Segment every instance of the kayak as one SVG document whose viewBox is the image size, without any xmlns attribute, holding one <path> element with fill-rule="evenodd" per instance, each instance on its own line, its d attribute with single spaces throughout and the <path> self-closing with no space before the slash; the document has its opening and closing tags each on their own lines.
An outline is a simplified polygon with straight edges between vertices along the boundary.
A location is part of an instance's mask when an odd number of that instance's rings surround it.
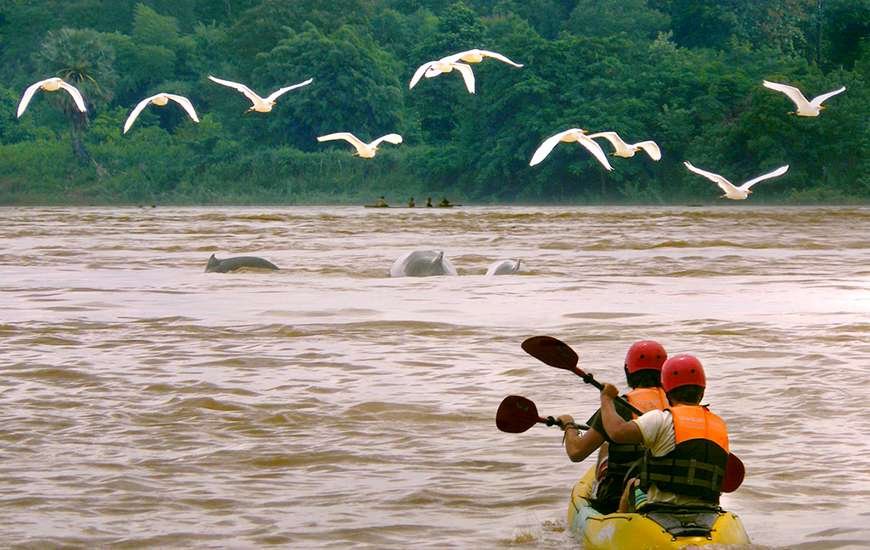
<svg viewBox="0 0 870 550">
<path fill-rule="evenodd" d="M 717 508 L 687 508 L 677 507 L 657 508 L 639 513 L 617 513 L 602 515 L 591 506 L 590 500 L 595 479 L 594 468 L 590 468 L 573 488 L 568 509 L 568 522 L 571 532 L 583 541 L 584 550 L 607 549 L 633 549 L 654 550 L 709 545 L 749 545 L 750 541 L 739 516 Z"/>
</svg>

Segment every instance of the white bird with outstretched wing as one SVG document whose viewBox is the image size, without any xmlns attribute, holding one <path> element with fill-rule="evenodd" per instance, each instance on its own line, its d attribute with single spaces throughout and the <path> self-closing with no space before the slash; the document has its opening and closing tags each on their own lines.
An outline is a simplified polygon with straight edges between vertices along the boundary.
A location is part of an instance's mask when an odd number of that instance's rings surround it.
<svg viewBox="0 0 870 550">
<path fill-rule="evenodd" d="M 80 112 L 87 112 L 86 106 L 83 98 L 78 89 L 58 77 L 52 77 L 35 83 L 29 86 L 22 95 L 17 111 L 17 119 L 23 114 L 34 95 L 39 89 L 49 92 L 53 92 L 62 89 L 69 93 Z"/>
<path fill-rule="evenodd" d="M 587 135 L 591 140 L 600 137 L 604 138 L 611 143 L 615 150 L 613 155 L 626 158 L 633 157 L 637 151 L 644 150 L 653 160 L 657 161 L 661 159 L 661 152 L 659 146 L 653 141 L 649 140 L 631 144 L 626 143 L 616 132 L 610 131 L 605 131 Z"/>
<path fill-rule="evenodd" d="M 247 86 L 243 84 L 222 79 L 209 75 L 208 78 L 215 83 L 235 89 L 240 92 L 252 102 L 253 106 L 247 110 L 265 113 L 271 111 L 278 97 L 290 91 L 307 85 L 311 83 L 314 79 L 309 79 L 297 84 L 280 88 L 266 97 L 262 97 L 252 90 Z"/>
<path fill-rule="evenodd" d="M 193 121 L 198 123 L 199 119 L 195 110 L 190 100 L 185 97 L 177 95 L 164 93 L 160 93 L 144 99 L 136 105 L 128 117 L 124 124 L 123 133 L 127 133 L 130 128 L 143 109 L 150 104 L 158 106 L 166 106 L 170 100 L 174 101 L 180 105 L 187 113 Z"/>
<path fill-rule="evenodd" d="M 544 160 L 559 142 L 566 143 L 576 142 L 584 147 L 609 171 L 613 169 L 599 144 L 586 135 L 585 130 L 577 128 L 574 128 L 558 133 L 546 139 L 538 148 L 535 152 L 530 162 L 530 166 L 534 166 Z"/>
<path fill-rule="evenodd" d="M 818 117 L 821 111 L 826 108 L 821 104 L 828 99 L 845 91 L 845 86 L 833 91 L 818 96 L 809 101 L 798 88 L 788 85 L 763 80 L 764 87 L 783 93 L 791 99 L 797 107 L 797 111 L 789 114 L 796 114 L 797 116 L 814 117 Z"/>
<path fill-rule="evenodd" d="M 769 173 L 757 177 L 746 182 L 739 186 L 735 186 L 723 176 L 697 168 L 687 161 L 683 163 L 687 169 L 708 179 L 716 183 L 725 193 L 721 198 L 728 198 L 734 200 L 746 200 L 751 192 L 751 187 L 757 183 L 764 180 L 780 176 L 788 170 L 789 165 L 783 166 Z"/>
<path fill-rule="evenodd" d="M 321 142 L 336 140 L 345 140 L 355 147 L 356 151 L 355 155 L 365 158 L 374 158 L 380 143 L 385 142 L 396 144 L 402 143 L 403 139 L 399 134 L 393 133 L 382 136 L 369 143 L 365 143 L 354 135 L 348 132 L 339 132 L 318 137 L 316 141 Z"/>
</svg>

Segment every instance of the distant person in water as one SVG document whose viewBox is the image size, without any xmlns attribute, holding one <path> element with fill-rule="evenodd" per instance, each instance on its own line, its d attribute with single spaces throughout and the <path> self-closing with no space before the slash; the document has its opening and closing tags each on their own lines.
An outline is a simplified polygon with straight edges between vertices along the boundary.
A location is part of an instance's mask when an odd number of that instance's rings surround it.
<svg viewBox="0 0 870 550">
<path fill-rule="evenodd" d="M 382 196 L 376 201 L 375 206 L 378 207 L 388 207 L 388 203 L 385 200 L 384 196 Z"/>
<path fill-rule="evenodd" d="M 452 205 L 446 197 L 443 197 L 441 201 L 439 202 L 438 206 L 441 207 L 448 207 L 452 206 Z"/>
<path fill-rule="evenodd" d="M 409 208 L 413 208 L 417 205 L 415 205 L 415 201 L 413 197 L 410 197 L 409 201 L 408 202 L 408 206 Z"/>
<path fill-rule="evenodd" d="M 432 201 L 431 197 L 427 197 L 426 207 L 433 207 Z"/>
</svg>

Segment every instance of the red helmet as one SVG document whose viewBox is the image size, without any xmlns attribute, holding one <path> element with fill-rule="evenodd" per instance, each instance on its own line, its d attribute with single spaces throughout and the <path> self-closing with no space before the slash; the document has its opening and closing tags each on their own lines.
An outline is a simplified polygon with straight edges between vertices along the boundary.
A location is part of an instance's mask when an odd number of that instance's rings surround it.
<svg viewBox="0 0 870 550">
<path fill-rule="evenodd" d="M 634 342 L 626 354 L 625 363 L 625 367 L 629 374 L 643 370 L 652 370 L 661 371 L 663 364 L 667 358 L 667 354 L 663 346 L 656 341 L 648 340 Z"/>
<path fill-rule="evenodd" d="M 700 361 L 694 356 L 687 354 L 681 354 L 669 358 L 662 367 L 662 371 L 661 380 L 663 389 L 667 392 L 682 386 L 691 385 L 706 387 L 706 380 L 704 370 Z"/>
</svg>

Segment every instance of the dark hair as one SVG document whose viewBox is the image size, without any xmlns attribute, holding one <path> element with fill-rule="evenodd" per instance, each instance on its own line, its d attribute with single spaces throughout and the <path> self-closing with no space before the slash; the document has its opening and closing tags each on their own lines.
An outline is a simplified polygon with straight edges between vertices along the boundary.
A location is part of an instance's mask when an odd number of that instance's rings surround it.
<svg viewBox="0 0 870 550">
<path fill-rule="evenodd" d="M 705 387 L 694 385 L 685 385 L 673 389 L 667 393 L 668 400 L 672 403 L 676 401 L 686 403 L 698 404 L 703 397 Z"/>
<path fill-rule="evenodd" d="M 634 388 L 661 387 L 661 378 L 660 371 L 650 369 L 640 370 L 630 374 L 625 368 L 627 382 L 630 387 Z"/>
</svg>

